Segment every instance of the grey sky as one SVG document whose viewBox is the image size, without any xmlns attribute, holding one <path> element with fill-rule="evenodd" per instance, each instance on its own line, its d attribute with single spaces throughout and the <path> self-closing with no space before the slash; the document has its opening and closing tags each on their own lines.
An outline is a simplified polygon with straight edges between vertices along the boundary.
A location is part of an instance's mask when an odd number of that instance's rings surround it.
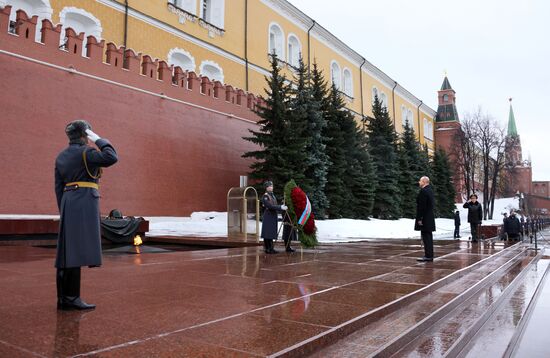
<svg viewBox="0 0 550 358">
<path fill-rule="evenodd" d="M 437 109 L 437 91 L 440 87 L 446 70 L 452 87 L 457 93 L 457 108 L 461 117 L 467 112 L 474 112 L 478 106 L 505 125 L 508 119 L 509 105 L 508 98 L 512 96 L 517 128 L 522 141 L 524 160 L 530 153 L 533 163 L 533 180 L 550 180 L 550 162 L 548 158 L 550 138 L 550 1 L 540 0 L 465 0 L 457 1 L 423 0 L 416 1 L 406 0 L 290 0 L 290 2 L 319 23 L 434 109 Z"/>
</svg>

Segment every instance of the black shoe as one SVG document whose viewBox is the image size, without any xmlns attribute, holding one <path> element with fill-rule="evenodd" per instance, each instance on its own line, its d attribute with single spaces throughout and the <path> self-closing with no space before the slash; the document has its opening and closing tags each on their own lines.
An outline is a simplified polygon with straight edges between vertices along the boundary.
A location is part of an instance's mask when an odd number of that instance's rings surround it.
<svg viewBox="0 0 550 358">
<path fill-rule="evenodd" d="M 86 310 L 95 309 L 97 305 L 91 304 L 87 304 L 86 302 L 82 301 L 80 297 L 74 297 L 76 298 L 68 297 L 63 297 L 60 303 L 58 303 L 58 308 L 60 307 L 61 310 Z"/>
<path fill-rule="evenodd" d="M 433 260 L 433 258 L 423 257 L 422 258 L 418 258 L 417 261 L 420 262 L 432 262 Z"/>
<path fill-rule="evenodd" d="M 287 247 L 285 251 L 288 252 L 295 252 L 295 249 L 291 248 L 292 247 Z"/>
</svg>

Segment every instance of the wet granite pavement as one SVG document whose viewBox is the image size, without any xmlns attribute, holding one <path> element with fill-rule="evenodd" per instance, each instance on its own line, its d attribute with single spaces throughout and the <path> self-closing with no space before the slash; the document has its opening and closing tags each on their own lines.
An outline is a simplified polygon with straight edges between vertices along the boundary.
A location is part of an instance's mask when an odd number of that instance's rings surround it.
<svg viewBox="0 0 550 358">
<path fill-rule="evenodd" d="M 319 246 L 313 250 L 299 250 L 291 254 L 266 255 L 257 247 L 137 254 L 104 255 L 103 268 L 82 270 L 82 298 L 98 305 L 96 310 L 87 312 L 62 312 L 56 310 L 55 270 L 53 266 L 55 249 L 25 246 L 0 246 L 0 356 L 15 357 L 93 356 L 98 357 L 143 356 L 199 356 L 208 357 L 231 356 L 245 357 L 264 356 L 279 353 L 411 293 L 415 292 L 456 271 L 497 253 L 505 247 L 501 244 L 489 246 L 473 245 L 465 241 L 437 241 L 435 249 L 437 259 L 432 263 L 417 263 L 415 259 L 424 253 L 418 240 L 372 240 L 363 242 Z M 435 301 L 450 300 L 457 293 L 447 292 L 432 296 Z M 429 306 L 418 312 L 429 312 Z"/>
</svg>

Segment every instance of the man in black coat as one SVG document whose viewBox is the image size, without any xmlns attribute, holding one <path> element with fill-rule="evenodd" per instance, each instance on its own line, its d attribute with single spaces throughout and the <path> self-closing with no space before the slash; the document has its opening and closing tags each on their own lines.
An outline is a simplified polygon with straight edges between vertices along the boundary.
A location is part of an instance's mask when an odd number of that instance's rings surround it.
<svg viewBox="0 0 550 358">
<path fill-rule="evenodd" d="M 421 237 L 424 247 L 425 253 L 424 257 L 417 259 L 417 261 L 426 262 L 433 261 L 434 257 L 433 242 L 433 233 L 436 229 L 435 225 L 434 208 L 434 195 L 431 187 L 429 178 L 427 176 L 423 176 L 419 181 L 420 190 L 417 197 L 417 204 L 415 224 L 415 230 L 421 232 Z"/>
<path fill-rule="evenodd" d="M 460 224 L 461 226 L 460 212 L 457 210 L 454 215 L 454 222 L 455 226 L 454 235 L 454 239 L 460 238 Z"/>
<path fill-rule="evenodd" d="M 516 241 L 519 240 L 520 235 L 521 231 L 521 223 L 513 211 L 508 218 L 506 220 L 504 224 L 504 230 L 506 233 L 508 237 L 508 239 Z"/>
<path fill-rule="evenodd" d="M 81 120 L 70 122 L 64 130 L 69 139 L 69 146 L 58 154 L 55 164 L 55 190 L 60 216 L 60 223 L 55 266 L 57 270 L 56 278 L 58 299 L 57 304 L 58 309 L 66 310 L 79 309 L 94 309 L 95 305 L 85 303 L 80 297 L 80 279 L 82 266 L 96 267 L 102 264 L 101 251 L 100 221 L 98 182 L 101 175 L 101 168 L 110 166 L 117 162 L 117 153 L 109 141 L 101 138 L 91 130 L 89 123 Z M 87 145 L 89 140 L 95 143 L 99 150 L 93 148 Z"/>
<path fill-rule="evenodd" d="M 277 240 L 278 230 L 278 214 L 280 211 L 284 211 L 289 208 L 285 205 L 278 205 L 277 200 L 273 192 L 273 184 L 271 181 L 267 181 L 263 184 L 266 190 L 262 197 L 262 203 L 265 209 L 263 214 L 261 236 L 264 241 L 265 254 L 273 254 L 278 252 L 274 248 L 273 240 Z"/>
<path fill-rule="evenodd" d="M 479 233 L 478 232 L 478 228 L 481 224 L 483 216 L 483 209 L 481 204 L 477 200 L 478 198 L 476 194 L 472 194 L 469 201 L 464 204 L 462 207 L 468 209 L 468 222 L 470 223 L 471 229 L 472 242 L 477 242 Z"/>
</svg>

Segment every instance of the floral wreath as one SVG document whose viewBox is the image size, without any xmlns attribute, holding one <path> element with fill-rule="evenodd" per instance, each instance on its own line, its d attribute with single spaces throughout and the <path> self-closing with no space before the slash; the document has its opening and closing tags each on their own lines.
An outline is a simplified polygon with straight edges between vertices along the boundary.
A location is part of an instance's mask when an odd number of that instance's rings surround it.
<svg viewBox="0 0 550 358">
<path fill-rule="evenodd" d="M 295 228 L 298 232 L 298 236 L 301 243 L 306 247 L 313 247 L 318 244 L 316 236 L 316 229 L 314 217 L 311 204 L 305 192 L 301 188 L 297 186 L 294 180 L 290 180 L 285 186 L 284 191 L 284 196 L 285 202 L 288 207 L 287 212 Z"/>
</svg>

